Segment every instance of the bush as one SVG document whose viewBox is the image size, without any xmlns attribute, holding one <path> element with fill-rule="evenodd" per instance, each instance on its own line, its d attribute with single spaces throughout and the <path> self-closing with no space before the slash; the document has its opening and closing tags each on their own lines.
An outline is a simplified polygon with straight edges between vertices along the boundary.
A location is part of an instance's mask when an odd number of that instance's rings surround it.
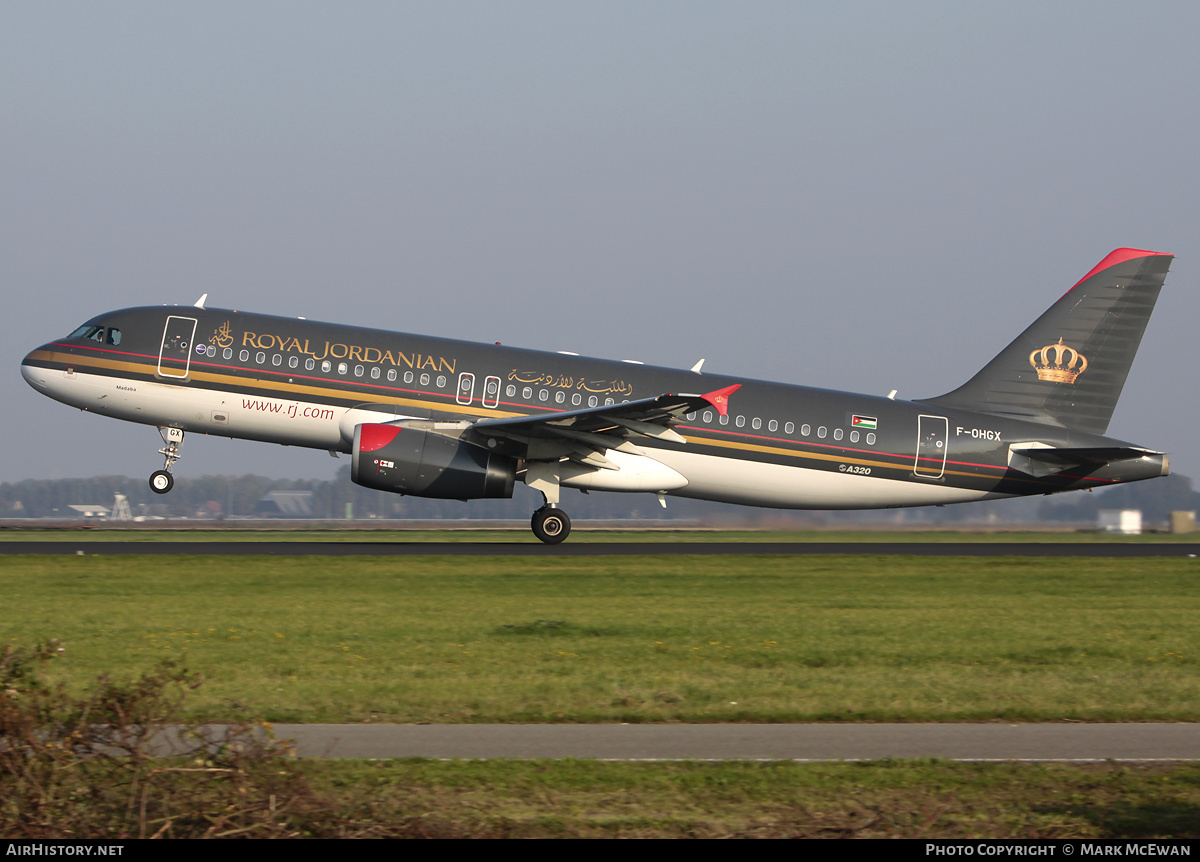
<svg viewBox="0 0 1200 862">
<path fill-rule="evenodd" d="M 127 683 L 100 676 L 87 694 L 71 696 L 63 683 L 48 683 L 47 665 L 62 658 L 63 644 L 53 639 L 27 649 L 8 646 L 0 653 L 0 832 L 11 838 L 267 837 L 297 837 L 316 827 L 337 834 L 336 824 L 317 814 L 324 809 L 291 758 L 287 745 L 274 741 L 268 725 L 243 724 L 218 727 L 179 724 L 176 720 L 185 697 L 203 683 L 200 677 L 171 660 Z"/>
</svg>

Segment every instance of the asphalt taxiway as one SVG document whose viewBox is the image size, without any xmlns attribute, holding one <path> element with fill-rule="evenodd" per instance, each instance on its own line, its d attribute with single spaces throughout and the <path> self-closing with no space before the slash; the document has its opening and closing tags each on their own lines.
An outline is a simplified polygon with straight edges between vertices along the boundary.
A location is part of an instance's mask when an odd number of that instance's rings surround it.
<svg viewBox="0 0 1200 862">
<path fill-rule="evenodd" d="M 553 547 L 537 543 L 469 542 L 359 542 L 281 541 L 244 542 L 228 541 L 79 541 L 59 539 L 42 541 L 0 541 L 0 554 L 97 554 L 195 555 L 344 556 L 403 556 L 410 555 L 457 556 L 621 556 L 670 554 L 727 555 L 810 555 L 819 554 L 856 555 L 1087 557 L 1176 557 L 1200 559 L 1200 543 L 1052 542 L 797 542 L 766 543 L 718 542 L 568 542 Z"/>
<path fill-rule="evenodd" d="M 1200 761 L 1200 724 L 1164 723 L 1130 724 L 785 724 L 485 725 L 274 725 L 275 738 L 291 740 L 298 756 L 335 758 L 536 759 L 574 758 L 630 761 L 707 760 L 867 761 L 894 758 L 937 758 L 962 761 L 1129 762 Z"/>
</svg>

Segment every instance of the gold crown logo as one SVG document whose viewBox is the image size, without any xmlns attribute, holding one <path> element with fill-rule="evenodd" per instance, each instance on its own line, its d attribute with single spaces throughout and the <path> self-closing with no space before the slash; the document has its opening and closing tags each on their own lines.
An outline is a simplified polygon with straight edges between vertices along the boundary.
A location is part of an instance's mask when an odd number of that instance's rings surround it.
<svg viewBox="0 0 1200 862">
<path fill-rule="evenodd" d="M 1030 364 L 1037 371 L 1038 379 L 1053 382 L 1075 383 L 1076 379 L 1088 368 L 1088 361 L 1085 356 L 1073 348 L 1065 345 L 1061 336 L 1058 343 L 1047 345 L 1031 353 L 1029 359 Z"/>
</svg>

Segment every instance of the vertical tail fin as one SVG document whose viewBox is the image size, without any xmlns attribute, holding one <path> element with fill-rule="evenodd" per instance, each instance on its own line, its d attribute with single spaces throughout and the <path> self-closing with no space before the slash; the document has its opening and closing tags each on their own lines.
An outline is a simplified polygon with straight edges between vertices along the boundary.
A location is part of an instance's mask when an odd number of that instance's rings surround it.
<svg viewBox="0 0 1200 862">
<path fill-rule="evenodd" d="M 1105 433 L 1173 257 L 1167 254 L 1126 248 L 1114 250 L 966 384 L 951 392 L 924 402 L 935 406 L 1014 416 L 1099 434 Z"/>
</svg>

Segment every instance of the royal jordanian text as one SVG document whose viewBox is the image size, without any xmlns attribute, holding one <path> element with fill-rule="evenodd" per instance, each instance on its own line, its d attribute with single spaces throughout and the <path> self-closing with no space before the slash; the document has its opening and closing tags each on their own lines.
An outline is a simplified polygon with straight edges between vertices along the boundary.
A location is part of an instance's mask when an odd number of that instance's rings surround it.
<svg viewBox="0 0 1200 862">
<path fill-rule="evenodd" d="M 414 369 L 426 369 L 454 373 L 457 360 L 417 353 L 407 354 L 401 351 L 383 350 L 373 347 L 325 341 L 320 347 L 312 348 L 308 339 L 250 332 L 244 332 L 242 346 L 265 350 L 276 350 L 286 353 L 293 352 L 310 356 L 319 361 L 327 358 L 356 360 L 366 364 L 389 365 Z"/>
</svg>

